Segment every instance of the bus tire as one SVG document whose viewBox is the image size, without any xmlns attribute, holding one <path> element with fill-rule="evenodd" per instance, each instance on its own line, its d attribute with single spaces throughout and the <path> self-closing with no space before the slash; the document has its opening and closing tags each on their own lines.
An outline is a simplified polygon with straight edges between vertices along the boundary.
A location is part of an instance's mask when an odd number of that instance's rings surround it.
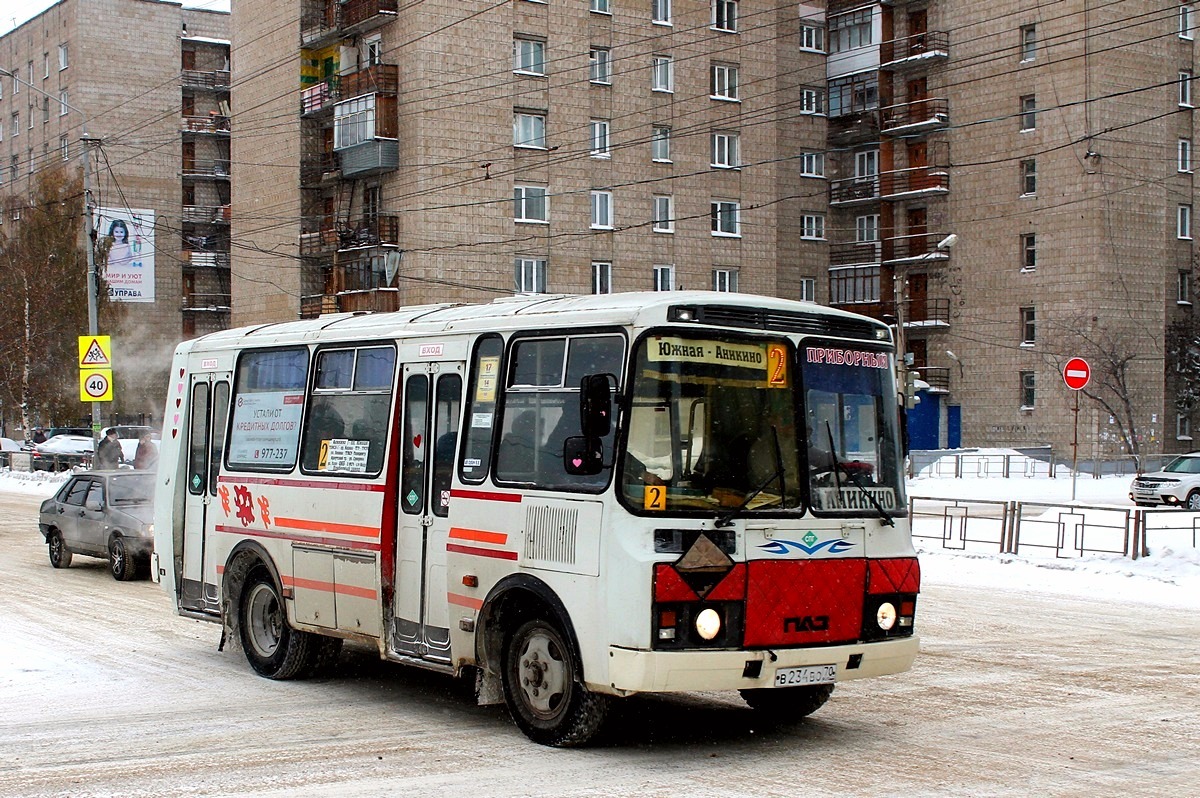
<svg viewBox="0 0 1200 798">
<path fill-rule="evenodd" d="M 247 575 L 240 596 L 237 609 L 240 637 L 248 662 L 257 673 L 270 679 L 285 680 L 302 677 L 310 671 L 318 654 L 317 650 L 321 641 L 319 636 L 292 629 L 288 624 L 285 605 L 271 574 L 264 567 L 257 567 Z"/>
<path fill-rule="evenodd" d="M 516 725 L 533 741 L 547 746 L 572 747 L 586 744 L 603 726 L 609 706 L 609 697 L 589 692 L 582 683 L 575 654 L 566 636 L 553 622 L 540 618 L 525 621 L 508 639 L 504 648 L 502 675 L 505 701 Z"/>
<path fill-rule="evenodd" d="M 48 553 L 50 562 L 53 568 L 58 569 L 68 568 L 71 564 L 73 558 L 73 554 L 66 544 L 61 532 L 55 530 L 50 535 L 48 542 Z"/>
<path fill-rule="evenodd" d="M 138 570 L 136 561 L 129 551 L 128 547 L 122 537 L 118 534 L 111 537 L 108 545 L 110 571 L 115 580 L 122 581 L 130 581 L 136 578 Z"/>
<path fill-rule="evenodd" d="M 774 721 L 783 722 L 799 720 L 817 711 L 829 700 L 835 685 L 819 685 L 778 688 L 745 689 L 739 691 L 742 697 L 751 708 Z"/>
</svg>

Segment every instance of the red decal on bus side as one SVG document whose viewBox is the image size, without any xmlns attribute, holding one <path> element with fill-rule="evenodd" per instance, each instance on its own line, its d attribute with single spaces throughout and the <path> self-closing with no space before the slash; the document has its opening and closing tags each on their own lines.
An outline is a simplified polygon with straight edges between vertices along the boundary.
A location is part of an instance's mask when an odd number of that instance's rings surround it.
<svg viewBox="0 0 1200 798">
<path fill-rule="evenodd" d="M 445 549 L 449 552 L 459 553 L 476 556 L 499 559 L 510 560 L 517 560 L 518 556 L 517 552 L 511 551 L 487 549 L 476 547 L 448 543 Z"/>
<path fill-rule="evenodd" d="M 281 580 L 285 586 L 327 592 L 368 599 L 375 600 L 377 595 L 374 589 L 334 583 L 296 577 L 282 576 Z"/>
<path fill-rule="evenodd" d="M 485 543 L 490 543 L 498 545 L 506 545 L 508 537 L 508 534 L 479 530 L 453 527 L 449 530 L 448 537 L 450 538 Z"/>
<path fill-rule="evenodd" d="M 235 527 L 222 525 L 216 525 L 214 531 L 233 535 L 293 541 L 304 543 L 311 543 L 338 548 L 369 551 L 380 551 L 380 546 L 378 542 L 357 541 L 324 537 L 319 537 L 287 534 L 260 529 Z"/>
<path fill-rule="evenodd" d="M 335 482 L 319 480 L 288 479 L 280 478 L 250 477 L 235 475 L 223 475 L 218 478 L 218 483 L 238 483 L 287 487 L 327 489 L 353 491 L 382 492 L 386 491 L 386 485 L 380 484 L 353 482 Z"/>
<path fill-rule="evenodd" d="M 480 599 L 448 592 L 447 599 L 449 603 L 477 610 L 481 609 L 484 602 Z"/>
<path fill-rule="evenodd" d="M 375 539 L 379 537 L 380 532 L 378 527 L 337 523 L 321 521 L 314 521 L 281 517 L 277 516 L 274 520 L 277 526 L 308 531 L 350 535 Z"/>
<path fill-rule="evenodd" d="M 489 501 L 512 502 L 519 502 L 523 499 L 521 494 L 517 494 L 459 489 L 451 489 L 451 498 L 473 499 Z"/>
</svg>

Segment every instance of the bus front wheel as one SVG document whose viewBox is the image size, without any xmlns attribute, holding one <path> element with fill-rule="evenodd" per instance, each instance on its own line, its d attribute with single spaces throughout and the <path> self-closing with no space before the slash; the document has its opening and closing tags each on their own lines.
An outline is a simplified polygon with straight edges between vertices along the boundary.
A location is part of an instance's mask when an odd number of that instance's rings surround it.
<svg viewBox="0 0 1200 798">
<path fill-rule="evenodd" d="M 320 641 L 317 636 L 292 629 L 287 622 L 286 609 L 273 579 L 265 568 L 259 567 L 248 575 L 241 592 L 238 608 L 239 631 L 243 649 L 252 668 L 261 675 L 271 679 L 282 680 L 297 678 L 307 673 L 316 657 Z"/>
<path fill-rule="evenodd" d="M 761 714 L 779 722 L 796 721 L 808 716 L 822 707 L 829 700 L 835 685 L 813 685 L 779 688 L 747 689 L 740 691 L 742 697 L 750 707 Z"/>
<path fill-rule="evenodd" d="M 574 653 L 566 637 L 554 623 L 539 618 L 524 622 L 509 638 L 504 650 L 503 684 L 506 703 L 515 722 L 530 739 L 543 745 L 566 747 L 584 745 L 599 731 L 607 714 L 609 698 L 589 692 L 581 682 Z"/>
</svg>

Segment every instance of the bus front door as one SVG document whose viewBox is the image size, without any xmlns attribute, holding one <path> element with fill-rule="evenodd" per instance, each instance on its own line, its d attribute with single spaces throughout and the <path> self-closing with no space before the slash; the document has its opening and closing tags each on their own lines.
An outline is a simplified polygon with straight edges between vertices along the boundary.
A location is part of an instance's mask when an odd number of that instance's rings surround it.
<svg viewBox="0 0 1200 798">
<path fill-rule="evenodd" d="M 216 518 L 222 516 L 218 509 L 212 506 L 218 495 L 217 479 L 223 454 L 230 393 L 230 374 L 193 374 L 191 380 L 188 419 L 186 494 L 184 500 L 183 537 L 179 603 L 181 609 L 210 613 L 220 612 L 215 563 L 206 562 L 211 556 L 207 541 Z"/>
<path fill-rule="evenodd" d="M 451 663 L 446 574 L 446 546 L 449 529 L 449 498 L 461 409 L 464 363 L 418 363 L 404 366 L 401 473 L 399 483 L 400 514 L 396 543 L 397 561 L 392 645 L 397 653 L 445 664 Z"/>
</svg>

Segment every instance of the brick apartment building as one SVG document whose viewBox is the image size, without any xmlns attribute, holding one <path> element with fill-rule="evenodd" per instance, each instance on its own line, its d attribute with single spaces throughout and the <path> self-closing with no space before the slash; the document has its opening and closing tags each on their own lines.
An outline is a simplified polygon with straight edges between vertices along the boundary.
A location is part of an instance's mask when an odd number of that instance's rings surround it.
<svg viewBox="0 0 1200 798">
<path fill-rule="evenodd" d="M 1081 456 L 1122 452 L 1118 419 L 1134 427 L 1144 451 L 1191 449 L 1191 410 L 1176 403 L 1178 387 L 1164 353 L 1168 325 L 1192 313 L 1193 102 L 1194 20 L 1192 3 L 1145 0 L 977 3 L 966 0 L 782 3 L 759 0 L 519 0 L 501 4 L 381 0 L 266 0 L 234 7 L 234 240 L 234 324 L 442 300 L 476 301 L 512 291 L 576 292 L 709 287 L 810 299 L 902 322 L 904 348 L 928 388 L 910 418 L 915 445 L 1070 446 L 1074 413 L 1058 369 L 1070 354 L 1092 359 L 1095 386 L 1107 378 L 1106 359 L 1124 363 L 1124 395 L 1107 394 L 1108 408 L 1085 399 L 1079 417 Z"/>
<path fill-rule="evenodd" d="M 178 3 L 149 0 L 62 0 L 0 38 L 0 67 L 14 76 L 0 78 L 0 189 L 11 225 L 36 182 L 39 170 L 66 162 L 82 167 L 81 135 L 92 138 L 89 179 L 92 205 L 100 210 L 97 240 L 122 238 L 111 222 L 120 218 L 128 233 L 131 257 L 139 259 L 141 282 L 130 288 L 110 279 L 110 296 L 124 303 L 125 328 L 113 333 L 116 401 L 102 412 L 159 417 L 170 354 L 179 340 L 229 326 L 229 287 L 229 136 L 229 13 L 182 8 Z"/>
</svg>

